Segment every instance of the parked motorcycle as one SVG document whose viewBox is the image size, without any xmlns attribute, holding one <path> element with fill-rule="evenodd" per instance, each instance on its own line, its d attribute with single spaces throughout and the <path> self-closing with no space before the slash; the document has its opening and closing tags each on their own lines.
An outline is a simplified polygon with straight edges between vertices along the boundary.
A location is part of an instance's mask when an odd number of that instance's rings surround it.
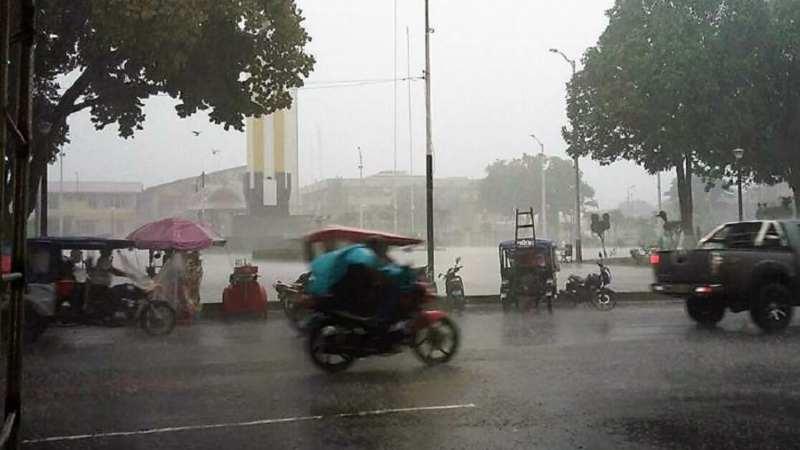
<svg viewBox="0 0 800 450">
<path fill-rule="evenodd" d="M 309 324 L 308 353 L 316 366 L 328 372 L 337 372 L 345 370 L 353 364 L 356 359 L 370 356 L 395 354 L 400 346 L 409 346 L 421 361 L 428 365 L 435 365 L 445 363 L 455 355 L 460 343 L 459 331 L 454 321 L 449 318 L 444 311 L 423 310 L 424 305 L 434 301 L 435 296 L 427 284 L 417 283 L 412 291 L 404 295 L 401 300 L 397 320 L 387 329 L 377 329 L 372 318 L 361 317 L 341 310 L 333 309 L 328 306 L 334 304 L 330 299 L 311 299 L 311 307 L 314 312 Z"/>
<path fill-rule="evenodd" d="M 174 329 L 176 322 L 176 311 L 168 302 L 152 299 L 152 293 L 133 284 L 127 283 L 114 286 L 110 289 L 115 300 L 115 308 L 113 314 L 113 320 L 123 323 L 138 324 L 149 334 L 153 336 L 167 335 Z"/>
<path fill-rule="evenodd" d="M 444 279 L 446 292 L 447 306 L 448 309 L 457 311 L 459 313 L 464 311 L 466 306 L 466 302 L 465 298 L 463 280 L 457 273 L 464 267 L 460 265 L 461 258 L 457 256 L 454 266 L 450 267 L 445 274 L 439 274 L 439 278 Z"/>
<path fill-rule="evenodd" d="M 612 279 L 611 270 L 603 263 L 602 255 L 597 264 L 600 270 L 599 273 L 589 274 L 585 279 L 576 275 L 570 275 L 567 281 L 565 289 L 559 292 L 558 299 L 570 305 L 575 306 L 580 303 L 590 303 L 599 310 L 604 311 L 608 311 L 614 308 L 616 304 L 616 293 L 608 287 Z"/>
<path fill-rule="evenodd" d="M 303 293 L 310 276 L 310 271 L 300 275 L 294 283 L 286 283 L 279 280 L 274 283 L 273 287 L 276 291 L 284 313 L 291 327 L 298 331 L 304 332 L 306 322 L 311 312 L 303 302 Z"/>
</svg>

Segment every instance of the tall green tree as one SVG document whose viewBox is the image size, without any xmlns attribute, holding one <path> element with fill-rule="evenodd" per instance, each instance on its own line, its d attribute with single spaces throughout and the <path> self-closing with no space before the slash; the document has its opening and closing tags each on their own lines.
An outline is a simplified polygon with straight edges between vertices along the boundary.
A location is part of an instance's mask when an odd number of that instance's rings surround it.
<svg viewBox="0 0 800 450">
<path fill-rule="evenodd" d="M 759 49 L 760 71 L 752 70 L 747 75 L 760 81 L 753 90 L 752 100 L 745 110 L 748 115 L 761 118 L 753 132 L 752 147 L 746 147 L 744 162 L 756 181 L 771 183 L 785 182 L 792 188 L 796 212 L 800 210 L 800 2 L 792 0 L 772 0 L 766 2 L 769 15 L 769 23 L 762 32 L 769 40 L 768 44 Z"/>
<path fill-rule="evenodd" d="M 235 1 L 203 0 L 39 0 L 34 99 L 35 146 L 32 165 L 31 188 L 33 193 L 47 165 L 69 139 L 68 117 L 80 111 L 89 111 L 94 125 L 98 130 L 114 124 L 122 138 L 132 137 L 144 124 L 143 100 L 155 95 L 167 95 L 177 100 L 176 115 L 181 118 L 206 110 L 212 122 L 228 128 L 243 129 L 245 117 L 265 114 L 291 106 L 291 89 L 302 86 L 314 65 L 314 58 L 305 50 L 310 38 L 302 25 L 303 16 L 293 0 L 241 0 Z"/>
<path fill-rule="evenodd" d="M 748 0 L 656 0 L 652 1 L 618 0 L 608 14 L 609 24 L 596 45 L 584 54 L 584 68 L 570 83 L 568 90 L 568 114 L 572 128 L 564 131 L 572 155 L 590 156 L 605 165 L 623 159 L 634 161 L 652 173 L 667 170 L 676 170 L 680 212 L 684 231 L 691 234 L 693 229 L 693 211 L 692 178 L 698 175 L 730 174 L 734 159 L 730 151 L 735 147 L 751 145 L 759 139 L 755 130 L 764 125 L 763 114 L 751 107 L 759 86 L 766 77 L 760 53 L 769 46 L 769 38 L 762 33 L 770 21 L 765 2 Z"/>
<path fill-rule="evenodd" d="M 575 176 L 574 167 L 571 160 L 548 156 L 523 154 L 522 157 L 509 160 L 497 160 L 486 167 L 486 178 L 480 181 L 480 203 L 488 212 L 508 217 L 512 217 L 515 208 L 533 207 L 535 211 L 541 211 L 541 203 L 542 167 L 546 160 L 546 191 L 548 221 L 549 225 L 558 224 L 559 215 L 572 217 L 574 213 L 575 195 Z M 593 199 L 596 191 L 583 180 L 580 185 L 583 206 L 597 206 Z M 550 226 L 551 231 L 557 229 Z"/>
</svg>

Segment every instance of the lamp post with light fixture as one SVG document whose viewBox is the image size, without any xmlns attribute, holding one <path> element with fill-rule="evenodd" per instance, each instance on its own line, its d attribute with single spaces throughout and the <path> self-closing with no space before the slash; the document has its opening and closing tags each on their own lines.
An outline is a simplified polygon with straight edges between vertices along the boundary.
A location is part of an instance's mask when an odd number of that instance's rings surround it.
<svg viewBox="0 0 800 450">
<path fill-rule="evenodd" d="M 580 190 L 581 184 L 580 177 L 579 160 L 577 156 L 573 157 L 575 170 L 576 184 L 575 218 L 575 258 L 578 263 L 582 262 L 581 229 L 581 199 Z M 565 53 L 555 48 L 550 48 L 549 52 L 560 55 L 571 67 L 573 80 L 576 74 L 576 61 L 567 57 Z"/>
<path fill-rule="evenodd" d="M 542 157 L 542 166 L 541 189 L 541 202 L 542 204 L 540 214 L 541 212 L 541 227 L 542 235 L 545 239 L 548 237 L 547 232 L 547 208 L 546 203 L 547 199 L 546 194 L 546 168 L 547 162 L 544 153 L 544 144 L 539 140 L 535 134 L 530 134 L 530 137 L 534 139 L 540 146 L 540 154 Z"/>
</svg>

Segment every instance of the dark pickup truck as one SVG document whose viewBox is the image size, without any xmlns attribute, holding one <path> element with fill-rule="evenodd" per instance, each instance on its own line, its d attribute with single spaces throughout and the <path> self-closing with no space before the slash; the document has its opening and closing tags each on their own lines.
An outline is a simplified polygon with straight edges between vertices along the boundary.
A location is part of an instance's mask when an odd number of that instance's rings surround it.
<svg viewBox="0 0 800 450">
<path fill-rule="evenodd" d="M 797 275 L 800 268 L 800 221 L 758 221 L 730 223 L 720 226 L 700 241 L 697 250 L 660 251 L 651 255 L 651 263 L 654 269 L 656 282 L 652 286 L 652 291 L 685 299 L 687 314 L 699 324 L 711 326 L 719 322 L 727 310 L 734 312 L 749 311 L 754 322 L 765 332 L 776 332 L 785 329 L 791 321 L 794 306 L 800 304 L 800 286 Z"/>
</svg>

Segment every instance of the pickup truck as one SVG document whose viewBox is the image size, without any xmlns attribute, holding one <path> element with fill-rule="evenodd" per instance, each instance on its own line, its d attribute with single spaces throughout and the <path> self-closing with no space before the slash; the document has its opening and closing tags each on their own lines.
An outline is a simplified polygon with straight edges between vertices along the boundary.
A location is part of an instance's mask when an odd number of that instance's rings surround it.
<svg viewBox="0 0 800 450">
<path fill-rule="evenodd" d="M 730 223 L 719 226 L 700 241 L 696 250 L 658 251 L 649 257 L 655 273 L 655 282 L 651 287 L 654 292 L 685 299 L 687 312 L 691 319 L 702 325 L 711 326 L 717 324 L 728 310 L 735 313 L 749 311 L 752 319 L 757 326 L 768 333 L 781 331 L 791 323 L 794 306 L 800 304 L 800 285 L 797 274 L 800 269 L 800 221 L 784 220 L 766 220 Z"/>
</svg>

